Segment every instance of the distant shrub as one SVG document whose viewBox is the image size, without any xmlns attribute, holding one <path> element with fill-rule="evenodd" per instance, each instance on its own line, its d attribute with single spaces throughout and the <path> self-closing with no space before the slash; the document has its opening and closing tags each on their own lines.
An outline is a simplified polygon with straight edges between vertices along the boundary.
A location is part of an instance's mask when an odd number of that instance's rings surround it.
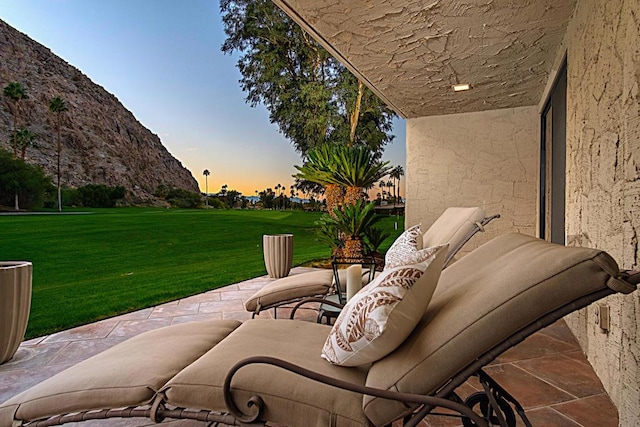
<svg viewBox="0 0 640 427">
<path fill-rule="evenodd" d="M 229 209 L 228 205 L 218 198 L 214 197 L 209 197 L 209 206 L 215 209 Z"/>
<path fill-rule="evenodd" d="M 117 201 L 123 199 L 126 193 L 125 189 L 121 186 L 111 187 L 101 184 L 97 185 L 93 184 L 89 184 L 75 189 L 64 188 L 61 192 L 62 202 L 63 206 L 75 206 L 103 208 L 115 207 Z"/>
<path fill-rule="evenodd" d="M 161 183 L 153 194 L 154 196 L 165 200 L 174 207 L 187 208 L 195 208 L 199 206 L 203 203 L 201 194 L 182 189 L 172 187 Z M 209 205 L 218 208 L 213 201 L 213 198 L 209 198 Z"/>
<path fill-rule="evenodd" d="M 154 196 L 159 198 L 166 199 L 166 198 L 168 194 L 171 189 L 172 188 L 164 184 L 160 184 L 157 188 L 155 192 L 153 194 Z"/>
<path fill-rule="evenodd" d="M 9 207 L 13 207 L 15 203 L 15 195 L 18 194 L 19 207 L 22 209 L 33 209 L 43 207 L 46 196 L 54 190 L 50 177 L 47 177 L 44 172 L 39 166 L 31 165 L 20 159 L 15 159 L 12 153 L 6 150 L 0 149 L 0 204 Z"/>
<path fill-rule="evenodd" d="M 201 203 L 201 195 L 198 193 L 191 192 L 187 190 L 174 188 L 168 190 L 164 198 L 168 202 L 173 206 L 183 208 L 193 208 L 198 207 Z"/>
</svg>

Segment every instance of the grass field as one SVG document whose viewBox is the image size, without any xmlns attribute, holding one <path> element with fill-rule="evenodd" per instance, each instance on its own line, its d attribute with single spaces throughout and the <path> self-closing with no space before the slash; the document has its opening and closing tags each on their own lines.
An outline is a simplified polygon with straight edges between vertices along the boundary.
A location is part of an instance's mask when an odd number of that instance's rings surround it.
<svg viewBox="0 0 640 427">
<path fill-rule="evenodd" d="M 320 213 L 269 211 L 174 210 L 145 208 L 93 209 L 60 214 L 0 216 L 0 260 L 27 260 L 33 262 L 33 295 L 27 338 L 40 336 L 60 330 L 210 290 L 229 284 L 266 274 L 262 254 L 262 234 L 294 233 L 294 265 L 329 256 L 329 248 L 316 241 L 314 224 Z M 385 217 L 380 224 L 394 235 L 382 245 L 387 248 L 400 231 L 394 231 L 394 218 Z M 398 228 L 402 230 L 402 217 Z"/>
</svg>

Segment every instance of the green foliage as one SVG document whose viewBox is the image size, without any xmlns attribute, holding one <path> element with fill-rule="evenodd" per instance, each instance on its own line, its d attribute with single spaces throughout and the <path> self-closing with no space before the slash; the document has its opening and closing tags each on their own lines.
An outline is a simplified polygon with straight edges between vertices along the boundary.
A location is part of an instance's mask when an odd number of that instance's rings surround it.
<svg viewBox="0 0 640 427">
<path fill-rule="evenodd" d="M 176 188 L 172 188 L 166 193 L 165 200 L 173 206 L 183 208 L 195 208 L 201 205 L 201 197 L 199 193 L 191 192 L 187 190 Z"/>
<path fill-rule="evenodd" d="M 15 194 L 17 193 L 21 208 L 30 209 L 38 208 L 43 206 L 46 194 L 52 191 L 52 186 L 50 178 L 45 175 L 43 170 L 39 167 L 28 164 L 21 159 L 17 159 L 8 151 L 0 149 L 0 205 L 7 206 L 13 206 Z"/>
<path fill-rule="evenodd" d="M 306 162 L 301 166 L 293 165 L 300 172 L 293 176 L 297 179 L 309 181 L 323 185 L 330 184 L 336 184 L 346 187 L 371 187 L 381 178 L 390 172 L 389 162 L 377 161 L 371 150 L 364 146 L 348 146 L 336 144 L 326 143 L 315 147 L 308 152 Z"/>
<path fill-rule="evenodd" d="M 331 249 L 331 254 L 335 253 L 338 248 L 342 247 L 343 241 L 339 237 L 339 233 L 338 226 L 330 215 L 324 214 L 314 223 L 317 227 L 316 234 L 317 240 L 326 245 Z"/>
<path fill-rule="evenodd" d="M 8 98 L 14 101 L 18 101 L 27 98 L 26 89 L 18 82 L 10 82 L 4 87 L 3 91 L 3 95 Z"/>
<path fill-rule="evenodd" d="M 79 202 L 79 206 L 101 208 L 105 208 L 114 207 L 117 201 L 124 198 L 125 194 L 125 190 L 123 186 L 110 187 L 101 184 L 99 185 L 89 184 L 82 187 L 80 187 L 76 190 L 78 195 Z"/>
<path fill-rule="evenodd" d="M 68 111 L 68 108 L 64 99 L 58 96 L 56 96 L 51 99 L 49 103 L 49 110 L 54 113 L 60 113 Z"/>
<path fill-rule="evenodd" d="M 375 213 L 375 204 L 358 200 L 356 203 L 343 205 L 341 209 L 336 208 L 333 212 L 332 220 L 337 227 L 339 231 L 348 236 L 356 238 L 360 238 L 364 237 L 365 232 L 377 222 L 379 218 Z"/>
<path fill-rule="evenodd" d="M 274 204 L 275 197 L 275 193 L 271 188 L 267 188 L 259 193 L 259 200 L 262 205 L 265 209 L 269 209 L 273 208 Z"/>
<path fill-rule="evenodd" d="M 222 200 L 216 197 L 210 197 L 209 196 L 208 201 L 210 207 L 216 209 L 227 209 L 230 207 L 229 206 L 225 204 Z"/>
<path fill-rule="evenodd" d="M 97 208 L 106 208 L 115 207 L 117 202 L 125 197 L 125 189 L 121 186 L 111 187 L 104 185 L 99 185 L 90 184 L 76 189 L 65 188 L 61 190 L 62 206 L 90 207 Z"/>
<path fill-rule="evenodd" d="M 307 152 L 306 161 L 302 166 L 293 165 L 299 172 L 293 177 L 299 180 L 307 181 L 325 186 L 328 184 L 335 184 L 335 178 L 337 171 L 337 166 L 336 162 L 340 146 L 336 144 L 328 143 L 324 143 L 314 147 Z"/>
<path fill-rule="evenodd" d="M 334 182 L 346 187 L 357 187 L 370 188 L 381 178 L 388 174 L 391 169 L 388 162 L 384 162 L 376 161 L 373 154 L 367 147 L 359 146 L 354 146 L 348 147 L 344 146 L 340 146 L 335 154 L 335 171 Z"/>
<path fill-rule="evenodd" d="M 239 197 L 241 193 L 235 190 L 227 190 L 229 191 L 225 191 L 224 196 L 221 197 L 223 202 L 227 207 L 232 208 L 236 205 L 237 202 L 239 202 L 240 197 Z"/>
<path fill-rule="evenodd" d="M 15 135 L 18 129 L 18 118 L 20 114 L 20 101 L 28 98 L 25 88 L 18 82 L 10 82 L 3 88 L 3 96 L 11 100 L 13 103 L 6 103 L 10 107 L 10 111 L 13 116 L 13 124 L 11 141 L 15 157 L 18 157 L 18 148 L 16 135 Z"/>
<path fill-rule="evenodd" d="M 172 187 L 161 183 L 157 188 L 153 195 L 157 197 L 165 200 L 173 206 L 183 208 L 194 208 L 198 207 L 202 204 L 201 195 L 198 193 L 191 192 L 187 190 Z M 213 198 L 209 198 L 209 203 L 213 203 Z"/>
<path fill-rule="evenodd" d="M 306 33 L 270 0 L 220 0 L 220 7 L 224 28 L 227 37 L 222 47 L 223 52 L 240 54 L 237 66 L 242 76 L 240 82 L 248 103 L 253 106 L 264 104 L 270 114 L 271 122 L 277 124 L 282 134 L 289 139 L 297 150 L 304 155 L 313 147 L 324 142 L 331 142 L 344 144 L 350 141 L 351 115 L 357 109 L 358 81 L 349 71 Z M 354 143 L 368 146 L 376 157 L 380 156 L 384 146 L 392 140 L 391 130 L 394 113 L 381 102 L 370 90 L 365 87 L 361 98 Z"/>
<path fill-rule="evenodd" d="M 159 184 L 155 192 L 153 194 L 154 196 L 163 199 L 165 199 L 169 193 L 172 187 L 168 186 L 164 184 Z"/>
<path fill-rule="evenodd" d="M 12 136 L 12 145 L 15 149 L 20 150 L 21 154 L 21 159 L 25 160 L 26 149 L 31 146 L 33 146 L 37 135 L 24 126 L 20 126 Z"/>
<path fill-rule="evenodd" d="M 366 247 L 368 253 L 379 253 L 381 246 L 386 239 L 391 236 L 391 232 L 385 229 L 380 227 L 374 226 L 365 231 L 364 236 L 365 247 Z"/>
</svg>

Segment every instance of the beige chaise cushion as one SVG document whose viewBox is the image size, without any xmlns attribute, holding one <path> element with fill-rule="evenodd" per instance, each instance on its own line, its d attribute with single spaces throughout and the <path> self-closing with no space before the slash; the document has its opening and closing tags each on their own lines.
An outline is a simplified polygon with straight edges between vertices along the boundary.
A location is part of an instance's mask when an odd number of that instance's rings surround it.
<svg viewBox="0 0 640 427">
<path fill-rule="evenodd" d="M 615 261 L 607 254 L 598 250 L 573 248 L 550 244 L 535 238 L 519 234 L 508 234 L 496 238 L 475 250 L 442 272 L 438 286 L 423 318 L 414 331 L 396 351 L 372 365 L 366 382 L 368 386 L 385 389 L 424 394 L 432 393 L 450 378 L 477 358 L 509 336 L 548 313 L 580 297 L 606 287 L 608 279 L 619 271 Z M 364 397 L 364 412 L 375 425 L 384 425 L 408 409 L 403 405 L 379 399 Z"/>
<path fill-rule="evenodd" d="M 218 343 L 241 324 L 236 320 L 217 321 L 195 322 L 167 327 L 144 333 L 80 363 L 44 381 L 37 386 L 14 397 L 0 406 L 0 426 L 10 426 L 14 418 L 21 420 L 32 420 L 64 413 L 96 409 L 135 406 L 150 403 L 158 390 L 172 377 Z M 179 339 L 179 345 L 172 344 Z"/>
<path fill-rule="evenodd" d="M 276 280 L 266 285 L 252 296 L 245 304 L 246 310 L 252 312 L 258 312 L 264 307 L 268 307 L 274 304 L 293 300 L 304 297 L 327 294 L 333 282 L 333 271 L 329 269 L 293 275 Z"/>
<path fill-rule="evenodd" d="M 485 212 L 482 208 L 476 207 L 451 207 L 446 209 L 443 213 L 429 228 L 422 236 L 422 247 L 429 247 L 449 243 L 449 252 L 457 250 L 459 245 L 462 241 L 474 227 L 476 222 L 480 222 L 485 216 Z"/>
<path fill-rule="evenodd" d="M 170 381 L 163 390 L 169 404 L 174 405 L 221 411 L 225 411 L 222 388 L 226 374 L 235 363 L 249 356 L 270 356 L 282 359 L 316 372 L 359 384 L 364 384 L 368 366 L 356 368 L 347 368 L 331 365 L 320 357 L 322 347 L 331 326 L 292 320 L 256 319 L 247 321 L 226 339 Z M 341 390 L 318 383 L 273 366 L 259 364 L 244 367 L 235 376 L 232 385 L 237 405 L 244 405 L 252 394 L 258 394 L 264 399 L 265 405 L 264 419 L 280 425 L 329 426 L 334 418 L 339 426 L 353 426 L 368 425 L 362 410 L 362 395 Z"/>
</svg>

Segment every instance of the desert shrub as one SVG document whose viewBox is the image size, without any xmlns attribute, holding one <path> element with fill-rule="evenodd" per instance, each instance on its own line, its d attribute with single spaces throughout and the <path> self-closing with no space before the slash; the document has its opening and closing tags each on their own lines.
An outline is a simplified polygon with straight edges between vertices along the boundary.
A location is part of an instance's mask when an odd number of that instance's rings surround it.
<svg viewBox="0 0 640 427">
<path fill-rule="evenodd" d="M 31 165 L 20 159 L 15 159 L 12 154 L 8 151 L 0 149 L 0 205 L 13 207 L 15 200 L 15 194 L 18 193 L 19 207 L 22 209 L 30 209 L 39 208 L 43 206 L 47 194 L 53 192 L 53 186 L 50 179 L 39 166 Z"/>
<path fill-rule="evenodd" d="M 171 188 L 166 192 L 165 199 L 168 202 L 173 206 L 183 208 L 193 208 L 198 207 L 201 203 L 201 196 L 199 193 L 191 192 L 187 190 L 175 188 Z"/>
<path fill-rule="evenodd" d="M 93 184 L 89 184 L 75 189 L 63 188 L 61 194 L 62 202 L 63 206 L 77 206 L 103 208 L 115 207 L 117 201 L 123 199 L 126 193 L 125 189 L 121 186 L 111 187 L 101 184 L 97 185 Z"/>
<path fill-rule="evenodd" d="M 216 197 L 210 197 L 209 200 L 209 206 L 215 209 L 227 209 L 229 208 L 227 204 L 225 203 L 220 199 Z"/>
</svg>

